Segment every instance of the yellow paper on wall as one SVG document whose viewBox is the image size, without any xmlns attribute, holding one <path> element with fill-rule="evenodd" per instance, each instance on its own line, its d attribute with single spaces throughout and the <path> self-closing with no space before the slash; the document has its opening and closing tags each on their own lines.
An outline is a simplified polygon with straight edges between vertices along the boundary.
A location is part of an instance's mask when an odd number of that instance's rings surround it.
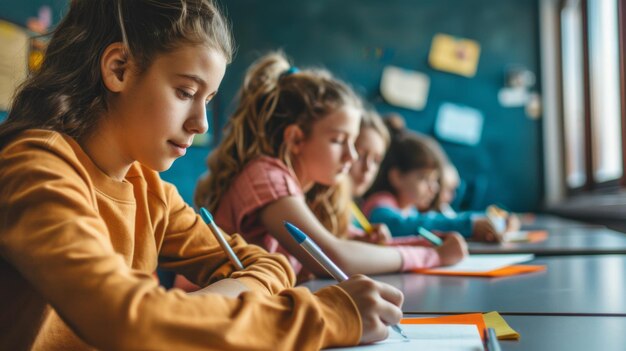
<svg viewBox="0 0 626 351">
<path fill-rule="evenodd" d="M 476 41 L 468 39 L 459 38 L 444 34 L 436 34 L 433 39 L 429 56 L 429 64 L 435 69 L 468 77 L 473 77 L 476 73 L 480 52 L 480 44 Z"/>
</svg>

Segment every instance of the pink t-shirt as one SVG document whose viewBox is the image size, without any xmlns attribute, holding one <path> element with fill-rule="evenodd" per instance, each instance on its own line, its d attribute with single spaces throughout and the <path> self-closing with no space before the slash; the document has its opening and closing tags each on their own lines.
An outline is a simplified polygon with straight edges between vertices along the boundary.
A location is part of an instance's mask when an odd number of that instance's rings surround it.
<svg viewBox="0 0 626 351">
<path fill-rule="evenodd" d="M 297 275 L 302 269 L 301 263 L 280 246 L 277 240 L 269 234 L 266 228 L 261 222 L 258 212 L 265 206 L 283 197 L 291 196 L 304 197 L 298 181 L 282 161 L 278 159 L 266 156 L 260 156 L 247 164 L 241 172 L 237 175 L 227 191 L 222 197 L 215 212 L 215 222 L 228 233 L 239 233 L 250 243 L 260 246 L 273 253 L 277 252 L 286 255 Z"/>
</svg>

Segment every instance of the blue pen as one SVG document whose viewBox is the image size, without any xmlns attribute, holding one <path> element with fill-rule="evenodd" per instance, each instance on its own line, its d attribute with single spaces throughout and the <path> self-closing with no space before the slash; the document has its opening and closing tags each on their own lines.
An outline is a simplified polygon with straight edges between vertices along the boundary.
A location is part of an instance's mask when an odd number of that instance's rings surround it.
<svg viewBox="0 0 626 351">
<path fill-rule="evenodd" d="M 441 246 L 443 243 L 442 239 L 437 236 L 433 233 L 422 227 L 418 227 L 418 234 L 420 235 L 436 246 Z"/>
<path fill-rule="evenodd" d="M 225 252 L 227 256 L 233 265 L 239 270 L 243 270 L 244 267 L 236 255 L 223 236 L 220 230 L 214 222 L 213 217 L 209 211 L 202 207 L 200 211 L 201 216 L 209 227 L 212 232 L 216 238 L 219 244 Z"/>
<path fill-rule="evenodd" d="M 288 231 L 301 247 L 311 255 L 333 278 L 339 282 L 342 282 L 348 279 L 348 276 L 328 258 L 318 246 L 307 235 L 294 225 L 286 221 L 283 222 Z M 408 338 L 403 331 L 398 325 L 392 325 L 391 328 L 402 336 L 406 341 Z"/>
<path fill-rule="evenodd" d="M 494 328 L 487 328 L 485 331 L 487 338 L 488 351 L 501 351 L 501 348 L 497 338 L 497 336 Z"/>
</svg>

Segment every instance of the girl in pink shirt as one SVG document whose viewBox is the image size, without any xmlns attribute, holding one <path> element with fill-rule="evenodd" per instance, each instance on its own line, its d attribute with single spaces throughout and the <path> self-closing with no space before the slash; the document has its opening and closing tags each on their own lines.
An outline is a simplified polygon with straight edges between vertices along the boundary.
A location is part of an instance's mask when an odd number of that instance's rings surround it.
<svg viewBox="0 0 626 351">
<path fill-rule="evenodd" d="M 349 87 L 323 70 L 299 70 L 292 66 L 281 53 L 273 53 L 261 58 L 249 68 L 240 92 L 239 106 L 229 122 L 229 132 L 208 160 L 210 175 L 199 183 L 195 200 L 197 205 L 206 207 L 215 214 L 216 222 L 228 232 L 240 232 L 248 241 L 262 246 L 272 252 L 282 252 L 288 255 L 301 280 L 308 277 L 308 272 L 318 276 L 326 275 L 325 271 L 295 242 L 283 226 L 283 221 L 289 221 L 305 231 L 337 264 L 349 274 L 361 273 L 374 274 L 404 271 L 454 263 L 464 256 L 465 248 L 460 241 L 449 241 L 437 249 L 411 246 L 386 247 L 348 239 L 351 195 L 347 181 L 347 173 L 357 157 L 353 144 L 358 135 L 363 109 L 360 100 Z"/>
</svg>

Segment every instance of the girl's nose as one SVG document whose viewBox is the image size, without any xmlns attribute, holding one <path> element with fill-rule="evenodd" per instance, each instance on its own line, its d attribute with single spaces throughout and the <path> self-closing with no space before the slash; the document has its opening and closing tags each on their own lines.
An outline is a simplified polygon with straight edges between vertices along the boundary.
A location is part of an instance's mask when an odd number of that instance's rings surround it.
<svg viewBox="0 0 626 351">
<path fill-rule="evenodd" d="M 203 102 L 198 104 L 202 107 L 195 108 L 190 117 L 186 120 L 184 126 L 186 130 L 190 133 L 195 134 L 205 134 L 208 130 L 208 122 L 206 112 L 206 106 Z"/>
<path fill-rule="evenodd" d="M 357 159 L 358 161 L 359 156 L 356 150 L 354 143 L 348 143 L 347 145 L 346 160 L 350 162 L 355 162 Z"/>
</svg>

